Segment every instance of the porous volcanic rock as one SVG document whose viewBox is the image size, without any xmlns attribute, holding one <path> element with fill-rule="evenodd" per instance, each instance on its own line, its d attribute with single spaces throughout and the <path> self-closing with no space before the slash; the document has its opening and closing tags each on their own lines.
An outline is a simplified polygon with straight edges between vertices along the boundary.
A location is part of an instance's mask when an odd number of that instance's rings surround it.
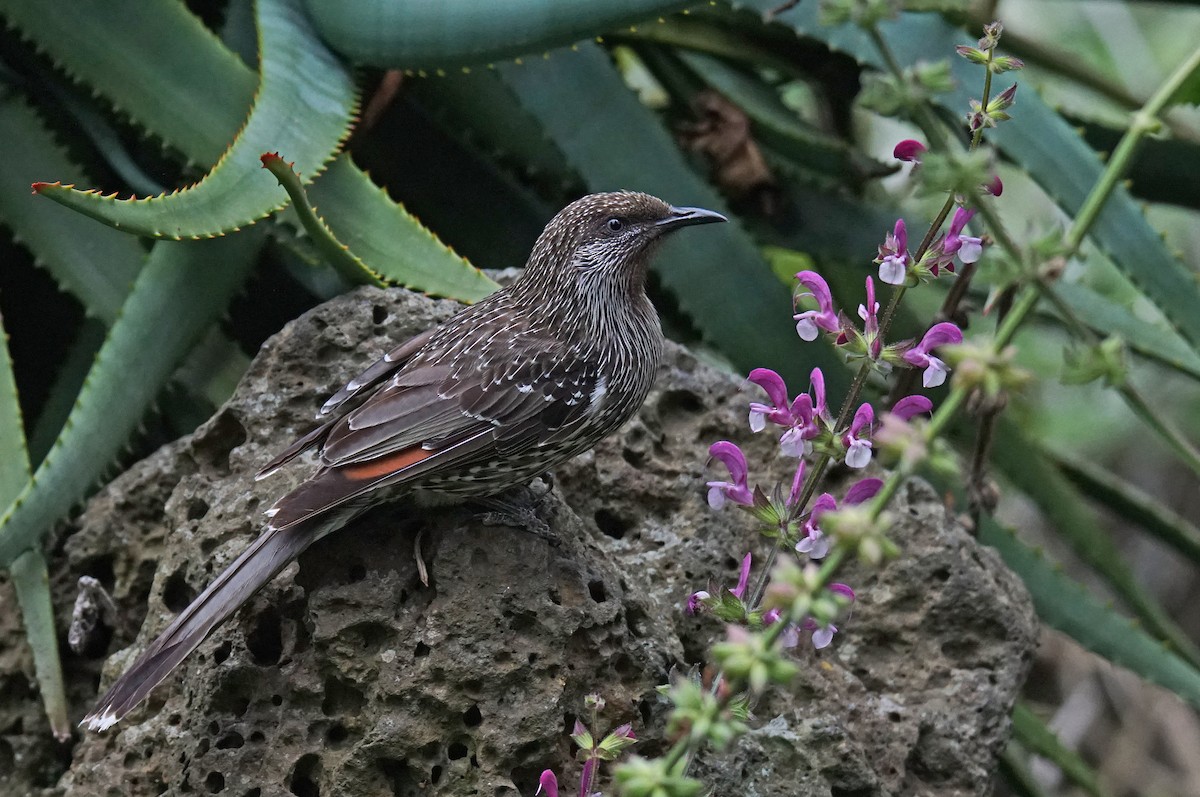
<svg viewBox="0 0 1200 797">
<path fill-rule="evenodd" d="M 469 507 L 423 510 L 400 504 L 374 510 L 306 552 L 206 642 L 143 706 L 106 734 L 78 733 L 71 745 L 55 745 L 42 715 L 8 584 L 0 590 L 0 793 L 92 795 L 222 794 L 243 797 L 286 795 L 531 795 L 540 770 L 551 767 L 570 785 L 579 771 L 567 735 L 588 692 L 605 696 L 604 723 L 632 722 L 647 756 L 660 751 L 666 708 L 654 690 L 672 672 L 699 662 L 722 629 L 712 617 L 688 617 L 680 609 L 689 591 L 733 583 L 744 551 L 764 548 L 744 516 L 731 509 L 714 514 L 703 501 L 707 444 L 725 437 L 743 444 L 752 462 L 784 467 L 766 434 L 750 440 L 739 381 L 671 345 L 658 385 L 638 417 L 597 449 L 560 468 L 539 511 L 558 537 L 558 546 L 523 530 L 484 525 Z M 1008 716 L 1035 646 L 1035 618 L 1018 580 L 956 524 L 929 489 L 914 480 L 901 492 L 893 537 L 904 554 L 877 571 L 851 565 L 840 577 L 856 588 L 858 602 L 831 647 L 817 654 L 804 641 L 795 652 L 803 671 L 792 689 L 773 689 L 756 704 L 752 731 L 727 752 L 702 755 L 695 770 L 722 795 L 984 795 L 1008 732 Z M 306 475 L 302 464 L 257 483 L 252 473 L 295 436 L 307 430 L 324 397 L 399 340 L 448 317 L 456 306 L 404 292 L 364 288 L 310 311 L 267 342 L 231 400 L 195 433 L 157 451 L 106 486 L 59 536 L 51 564 L 56 609 L 65 630 L 78 576 L 93 575 L 110 590 L 122 614 L 120 626 L 83 656 L 63 651 L 74 719 L 80 719 L 96 695 L 257 532 L 263 508 Z M 416 551 L 428 569 L 428 587 L 420 579 Z"/>
</svg>

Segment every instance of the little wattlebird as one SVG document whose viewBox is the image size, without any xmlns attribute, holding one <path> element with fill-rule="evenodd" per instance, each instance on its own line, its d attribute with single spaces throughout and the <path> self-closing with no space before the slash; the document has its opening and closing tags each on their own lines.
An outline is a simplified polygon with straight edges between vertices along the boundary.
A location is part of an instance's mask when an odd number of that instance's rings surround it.
<svg viewBox="0 0 1200 797">
<path fill-rule="evenodd" d="M 620 192 L 589 195 L 567 206 L 549 223 L 537 241 L 521 276 L 514 283 L 388 352 L 329 399 L 319 413 L 328 420 L 292 444 L 258 473 L 261 479 L 313 447 L 318 451 L 319 470 L 267 510 L 269 521 L 261 535 L 187 607 L 111 687 L 84 721 L 91 730 L 105 730 L 127 714 L 217 627 L 314 541 L 342 526 L 371 505 L 408 494 L 437 501 L 487 498 L 522 484 L 597 443 L 635 414 L 648 394 L 660 362 L 663 340 L 656 313 L 644 290 L 647 265 L 663 236 L 685 226 L 725 221 L 721 214 L 698 208 L 677 208 L 644 193 Z"/>
</svg>

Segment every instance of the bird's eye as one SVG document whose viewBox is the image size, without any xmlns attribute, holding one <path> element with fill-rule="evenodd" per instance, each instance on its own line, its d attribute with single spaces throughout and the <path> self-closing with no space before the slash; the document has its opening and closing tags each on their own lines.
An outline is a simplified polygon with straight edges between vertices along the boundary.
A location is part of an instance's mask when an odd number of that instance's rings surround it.
<svg viewBox="0 0 1200 797">
<path fill-rule="evenodd" d="M 613 217 L 608 219 L 606 223 L 608 230 L 615 233 L 621 231 L 624 227 L 624 223 L 621 218 Z"/>
</svg>

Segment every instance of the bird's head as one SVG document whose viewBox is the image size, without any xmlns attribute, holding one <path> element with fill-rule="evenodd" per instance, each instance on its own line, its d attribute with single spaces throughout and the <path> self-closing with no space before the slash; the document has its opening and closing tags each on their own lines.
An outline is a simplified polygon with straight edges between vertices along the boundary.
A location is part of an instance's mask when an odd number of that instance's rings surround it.
<svg viewBox="0 0 1200 797">
<path fill-rule="evenodd" d="M 551 220 L 538 240 L 530 257 L 524 280 L 545 286 L 554 285 L 562 287 L 572 283 L 586 289 L 605 284 L 641 292 L 646 269 L 657 242 L 670 233 L 686 226 L 727 221 L 722 214 L 700 208 L 675 207 L 651 195 L 634 192 L 614 192 L 588 195 L 568 205 Z"/>
</svg>

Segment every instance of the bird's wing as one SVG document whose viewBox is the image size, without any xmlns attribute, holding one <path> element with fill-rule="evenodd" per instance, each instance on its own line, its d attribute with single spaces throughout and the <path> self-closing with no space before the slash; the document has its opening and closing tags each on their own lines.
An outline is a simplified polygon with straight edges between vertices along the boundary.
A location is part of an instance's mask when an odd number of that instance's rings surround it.
<svg viewBox="0 0 1200 797">
<path fill-rule="evenodd" d="M 368 389 L 374 387 L 401 368 L 424 346 L 438 329 L 434 327 L 410 338 L 385 354 L 351 380 L 326 401 L 318 413 L 319 418 L 336 413 L 318 427 L 296 440 L 259 470 L 255 476 L 256 481 L 267 478 L 301 454 L 321 442 L 332 428 L 351 407 L 355 398 L 359 397 Z"/>
<path fill-rule="evenodd" d="M 272 528 L 284 528 L 378 488 L 406 482 L 436 471 L 460 468 L 467 462 L 485 464 L 536 447 L 559 443 L 597 410 L 604 394 L 604 380 L 597 362 L 582 357 L 555 340 L 526 340 L 518 347 L 521 357 L 490 358 L 485 354 L 468 362 L 459 357 L 455 365 L 416 363 L 401 370 L 362 404 L 329 427 L 321 449 L 322 471 L 283 498 L 270 511 Z"/>
</svg>

